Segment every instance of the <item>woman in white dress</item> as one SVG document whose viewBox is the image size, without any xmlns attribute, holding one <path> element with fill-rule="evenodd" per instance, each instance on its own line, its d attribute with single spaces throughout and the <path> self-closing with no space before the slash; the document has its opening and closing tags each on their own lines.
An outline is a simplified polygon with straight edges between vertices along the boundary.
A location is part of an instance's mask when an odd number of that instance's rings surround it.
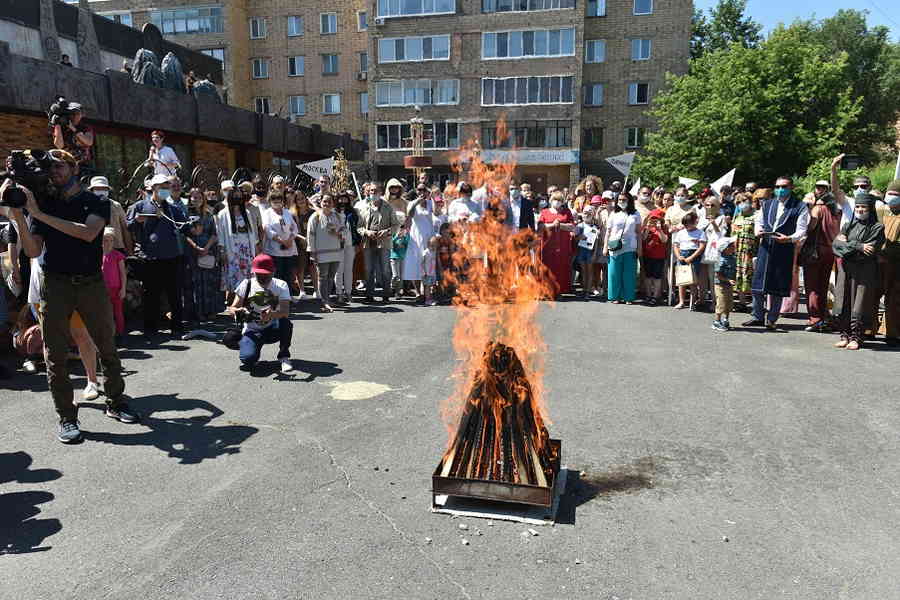
<svg viewBox="0 0 900 600">
<path fill-rule="evenodd" d="M 413 282 L 417 295 L 417 301 L 424 301 L 424 292 L 420 284 L 423 278 L 422 257 L 430 239 L 434 235 L 433 208 L 428 188 L 423 184 L 419 184 L 416 189 L 417 197 L 409 206 L 407 213 L 410 234 L 406 257 L 403 264 L 403 274 L 402 279 Z"/>
</svg>

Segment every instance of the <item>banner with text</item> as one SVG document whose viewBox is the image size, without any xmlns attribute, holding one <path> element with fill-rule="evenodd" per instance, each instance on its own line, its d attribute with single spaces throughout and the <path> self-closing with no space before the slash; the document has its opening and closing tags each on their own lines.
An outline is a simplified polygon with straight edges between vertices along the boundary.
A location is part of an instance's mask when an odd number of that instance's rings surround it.
<svg viewBox="0 0 900 600">
<path fill-rule="evenodd" d="M 332 176 L 334 169 L 334 157 L 297 165 L 300 170 L 315 179 L 324 176 Z"/>
<path fill-rule="evenodd" d="M 604 159 L 627 178 L 629 176 L 636 154 L 633 152 L 622 154 Z"/>
</svg>

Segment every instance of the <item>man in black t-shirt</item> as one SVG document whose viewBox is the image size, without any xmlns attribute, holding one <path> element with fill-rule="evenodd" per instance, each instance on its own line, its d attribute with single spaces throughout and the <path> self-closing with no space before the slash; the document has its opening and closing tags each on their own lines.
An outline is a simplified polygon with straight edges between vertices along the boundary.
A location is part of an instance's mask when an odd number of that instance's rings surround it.
<svg viewBox="0 0 900 600">
<path fill-rule="evenodd" d="M 78 163 L 72 155 L 62 150 L 52 150 L 48 153 L 54 160 L 49 177 L 59 193 L 42 207 L 36 201 L 32 192 L 21 186 L 27 198 L 26 209 L 29 215 L 30 227 L 21 208 L 10 208 L 9 212 L 19 231 L 19 241 L 29 257 L 39 257 L 43 272 L 40 283 L 41 301 L 39 313 L 46 354 L 48 382 L 59 418 L 58 439 L 65 444 L 82 440 L 77 417 L 79 412 L 73 401 L 73 388 L 68 376 L 67 361 L 71 317 L 77 310 L 97 348 L 105 374 L 106 415 L 125 423 L 135 423 L 138 419 L 129 408 L 125 399 L 121 365 L 115 344 L 112 310 L 102 275 L 102 231 L 109 221 L 110 204 L 93 194 L 82 190 L 78 180 Z M 13 184 L 7 179 L 0 188 L 0 194 Z"/>
</svg>

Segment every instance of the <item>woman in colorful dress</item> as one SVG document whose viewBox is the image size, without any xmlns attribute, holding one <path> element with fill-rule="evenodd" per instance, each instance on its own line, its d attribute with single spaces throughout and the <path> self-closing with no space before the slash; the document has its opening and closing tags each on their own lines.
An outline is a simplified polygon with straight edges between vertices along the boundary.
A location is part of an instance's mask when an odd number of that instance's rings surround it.
<svg viewBox="0 0 900 600">
<path fill-rule="evenodd" d="M 573 249 L 573 232 L 575 228 L 574 218 L 570 210 L 565 206 L 563 193 L 558 191 L 551 194 L 550 206 L 542 210 L 538 222 L 538 228 L 541 235 L 542 244 L 541 249 L 541 260 L 548 269 L 553 279 L 556 296 L 570 292 L 571 284 Z"/>
<path fill-rule="evenodd" d="M 233 299 L 234 291 L 241 282 L 250 277 L 252 261 L 257 252 L 260 238 L 259 224 L 247 210 L 244 201 L 244 191 L 233 186 L 228 186 L 223 182 L 226 205 L 216 216 L 216 225 L 222 265 L 222 288 L 226 293 L 226 300 L 229 305 Z"/>
<path fill-rule="evenodd" d="M 297 190 L 294 195 L 293 204 L 289 209 L 299 231 L 296 244 L 298 252 L 297 257 L 297 268 L 296 273 L 300 298 L 304 297 L 305 291 L 304 285 L 307 272 L 309 273 L 314 291 L 313 298 L 317 297 L 318 273 L 315 263 L 310 261 L 306 238 L 309 220 L 314 211 L 311 207 L 307 197 L 302 191 Z"/>
<path fill-rule="evenodd" d="M 207 204 L 207 199 L 200 189 L 193 189 L 190 195 L 188 218 L 196 219 L 186 233 L 188 273 L 190 277 L 190 291 L 193 301 L 192 303 L 194 314 L 189 317 L 201 322 L 213 320 L 214 316 L 224 310 L 224 300 L 221 290 L 221 265 L 218 259 L 218 239 L 213 211 Z"/>
<path fill-rule="evenodd" d="M 754 261 L 758 248 L 759 241 L 755 234 L 755 222 L 754 215 L 759 206 L 764 194 L 759 195 L 746 193 L 737 194 L 735 202 L 737 210 L 732 225 L 732 234 L 736 239 L 736 275 L 735 290 L 738 296 L 738 302 L 747 306 L 750 301 L 751 290 L 754 268 Z M 758 190 L 759 193 L 765 190 Z"/>
</svg>

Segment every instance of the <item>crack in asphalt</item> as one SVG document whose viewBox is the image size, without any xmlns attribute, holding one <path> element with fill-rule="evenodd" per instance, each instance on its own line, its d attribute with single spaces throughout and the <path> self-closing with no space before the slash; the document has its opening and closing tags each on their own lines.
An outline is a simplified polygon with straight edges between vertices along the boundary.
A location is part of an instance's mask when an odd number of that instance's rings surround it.
<svg viewBox="0 0 900 600">
<path fill-rule="evenodd" d="M 459 589 L 462 596 L 468 600 L 472 600 L 470 595 L 464 586 L 447 573 L 443 567 L 431 557 L 402 530 L 398 527 L 394 519 L 386 513 L 364 494 L 354 487 L 349 473 L 337 460 L 335 456 L 317 438 L 311 438 L 318 450 L 329 458 L 330 464 L 340 475 L 345 482 L 349 491 L 385 521 L 397 534 L 402 540 L 414 549 L 437 570 L 444 579 Z M 298 436 L 298 441 L 301 445 L 305 445 Z"/>
</svg>

